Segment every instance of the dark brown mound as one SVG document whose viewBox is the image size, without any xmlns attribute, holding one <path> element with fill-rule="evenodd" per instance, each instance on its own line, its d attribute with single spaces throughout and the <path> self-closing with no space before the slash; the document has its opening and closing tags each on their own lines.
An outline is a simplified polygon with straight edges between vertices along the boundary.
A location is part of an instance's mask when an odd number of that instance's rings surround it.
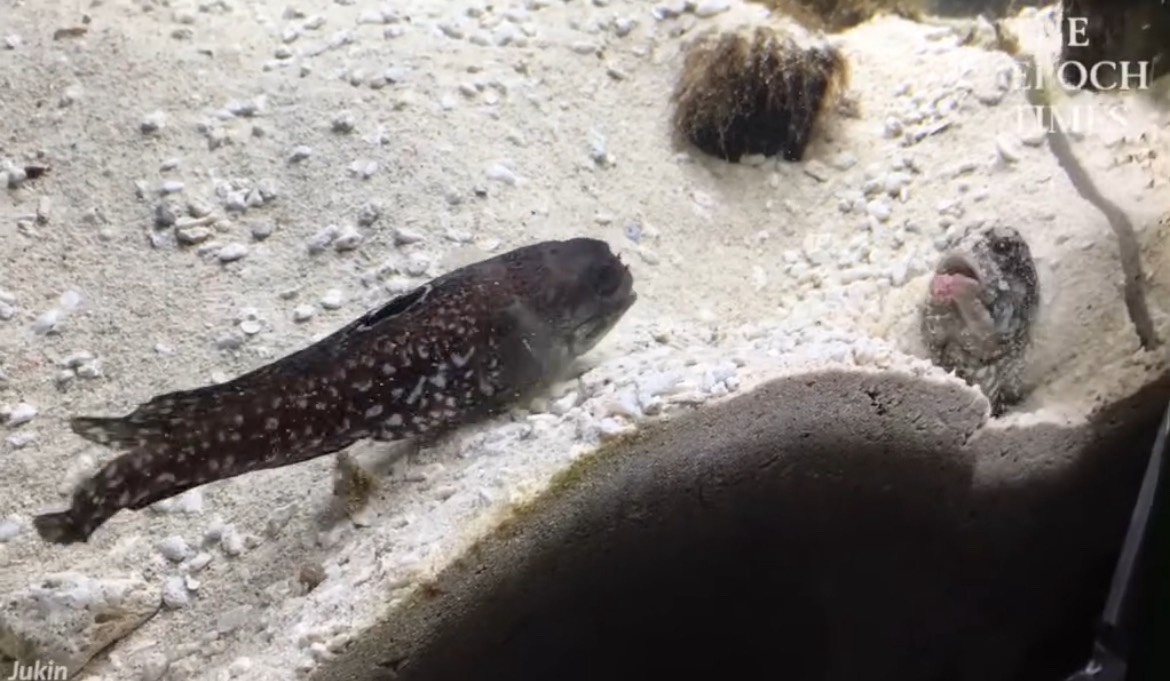
<svg viewBox="0 0 1170 681">
<path fill-rule="evenodd" d="M 834 32 L 844 30 L 862 23 L 879 14 L 887 13 L 916 19 L 929 9 L 930 0 L 754 0 L 782 15 L 796 19 L 809 28 Z"/>
<path fill-rule="evenodd" d="M 823 112 L 835 103 L 848 82 L 848 63 L 838 49 L 827 44 L 802 47 L 791 36 L 767 27 L 759 26 L 745 31 L 710 32 L 701 36 L 689 49 L 673 99 L 676 105 L 673 121 L 676 133 L 706 153 L 734 163 L 746 154 L 781 155 L 787 161 L 800 161 Z"/>
</svg>

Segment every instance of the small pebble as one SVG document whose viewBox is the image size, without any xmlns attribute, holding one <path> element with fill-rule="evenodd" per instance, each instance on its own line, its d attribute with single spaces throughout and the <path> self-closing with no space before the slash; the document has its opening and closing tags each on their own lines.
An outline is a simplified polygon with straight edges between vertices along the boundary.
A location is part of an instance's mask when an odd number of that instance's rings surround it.
<svg viewBox="0 0 1170 681">
<path fill-rule="evenodd" d="M 326 250 L 338 236 L 340 229 L 335 225 L 328 225 L 312 236 L 307 242 L 308 251 L 312 255 L 318 254 Z"/>
<path fill-rule="evenodd" d="M 461 28 L 452 24 L 446 23 L 438 25 L 438 28 L 442 34 L 451 39 L 463 39 L 465 35 Z"/>
<path fill-rule="evenodd" d="M 233 525 L 228 525 L 223 528 L 220 540 L 221 546 L 225 554 L 231 557 L 235 557 L 241 555 L 245 549 L 245 545 L 243 537 L 238 532 Z"/>
<path fill-rule="evenodd" d="M 359 226 L 364 227 L 369 227 L 379 220 L 382 214 L 382 209 L 380 205 L 374 202 L 368 202 L 360 206 L 356 219 Z"/>
<path fill-rule="evenodd" d="M 49 223 L 51 217 L 52 207 L 52 203 L 50 197 L 43 196 L 38 199 L 35 214 L 35 219 L 37 224 L 44 225 Z"/>
<path fill-rule="evenodd" d="M 9 542 L 20 534 L 23 525 L 19 517 L 15 516 L 10 516 L 0 521 L 0 544 Z"/>
<path fill-rule="evenodd" d="M 192 550 L 186 541 L 181 536 L 173 535 L 160 540 L 155 546 L 163 556 L 172 562 L 179 563 L 185 560 L 191 556 Z"/>
<path fill-rule="evenodd" d="M 203 538 L 203 545 L 206 546 L 221 542 L 224 534 L 227 531 L 228 527 L 219 516 L 215 516 L 205 531 Z"/>
<path fill-rule="evenodd" d="M 830 163 L 830 165 L 840 171 L 845 171 L 854 167 L 858 162 L 857 158 L 854 154 L 847 152 L 841 152 L 834 157 Z"/>
<path fill-rule="evenodd" d="M 425 275 L 429 268 L 430 264 L 428 260 L 420 254 L 414 253 L 409 258 L 403 268 L 406 274 L 415 277 L 420 277 Z"/>
<path fill-rule="evenodd" d="M 241 102 L 235 101 L 229 103 L 225 108 L 233 115 L 239 117 L 253 117 L 260 111 L 260 104 L 254 100 Z"/>
<path fill-rule="evenodd" d="M 614 33 L 619 37 L 625 37 L 631 33 L 638 25 L 638 19 L 631 17 L 625 17 L 621 18 L 615 18 L 613 25 Z"/>
<path fill-rule="evenodd" d="M 383 79 L 387 84 L 395 84 L 405 82 L 407 75 L 407 70 L 400 67 L 391 67 L 384 72 Z"/>
<path fill-rule="evenodd" d="M 37 441 L 38 436 L 35 432 L 27 431 L 23 431 L 12 434 L 5 438 L 5 442 L 14 449 L 22 449 L 32 444 Z"/>
<path fill-rule="evenodd" d="M 1047 132 L 1042 128 L 1037 126 L 1034 130 L 1022 136 L 1021 139 L 1022 144 L 1031 147 L 1038 147 L 1042 145 L 1047 138 Z"/>
<path fill-rule="evenodd" d="M 229 675 L 233 678 L 244 678 L 249 675 L 254 665 L 253 661 L 247 657 L 239 657 L 232 662 L 228 668 Z"/>
<path fill-rule="evenodd" d="M 202 226 L 193 226 L 191 227 L 176 228 L 175 234 L 178 241 L 183 244 L 192 245 L 202 243 L 208 240 L 214 234 L 210 228 Z"/>
<path fill-rule="evenodd" d="M 345 252 L 357 249 L 362 243 L 364 239 L 364 235 L 355 227 L 347 225 L 346 227 L 342 228 L 336 237 L 333 241 L 334 248 L 339 252 Z"/>
<path fill-rule="evenodd" d="M 203 570 L 211 561 L 213 557 L 209 552 L 201 551 L 192 558 L 188 564 L 189 570 L 194 573 L 197 573 Z"/>
<path fill-rule="evenodd" d="M 179 496 L 176 502 L 176 510 L 183 513 L 192 514 L 200 513 L 203 511 L 204 501 L 202 493 L 200 489 L 194 489 L 186 492 Z"/>
<path fill-rule="evenodd" d="M 248 207 L 247 196 L 247 192 L 243 191 L 237 191 L 229 194 L 224 203 L 226 210 L 230 212 L 240 213 L 246 211 Z"/>
<path fill-rule="evenodd" d="M 165 229 L 174 226 L 177 222 L 179 215 L 179 208 L 169 201 L 163 201 L 156 206 L 154 213 L 154 222 L 156 227 L 160 229 Z"/>
<path fill-rule="evenodd" d="M 312 319 L 315 314 L 315 309 L 312 305 L 302 304 L 295 307 L 293 311 L 293 320 L 298 323 L 303 323 Z"/>
<path fill-rule="evenodd" d="M 379 165 L 376 161 L 368 159 L 361 159 L 353 161 L 349 168 L 351 174 L 361 179 L 366 180 L 373 176 L 379 170 Z"/>
<path fill-rule="evenodd" d="M 892 139 L 900 136 L 903 132 L 903 126 L 900 120 L 894 117 L 890 117 L 885 120 L 883 128 L 882 136 L 888 139 Z"/>
<path fill-rule="evenodd" d="M 164 112 L 157 110 L 145 116 L 140 124 L 140 129 L 143 134 L 155 134 L 165 126 L 166 116 Z"/>
<path fill-rule="evenodd" d="M 256 221 L 249 224 L 251 234 L 254 239 L 258 241 L 262 241 L 270 237 L 274 231 L 274 224 L 269 221 Z"/>
<path fill-rule="evenodd" d="M 224 333 L 217 338 L 215 342 L 217 349 L 224 350 L 234 350 L 242 347 L 246 339 L 245 335 L 237 331 L 233 330 Z"/>
<path fill-rule="evenodd" d="M 280 193 L 280 186 L 277 180 L 270 178 L 262 178 L 257 182 L 255 191 L 258 192 L 263 202 L 270 203 L 278 198 Z"/>
<path fill-rule="evenodd" d="M 69 290 L 63 293 L 59 299 L 58 303 L 61 309 L 68 311 L 71 311 L 77 309 L 81 302 L 81 296 L 77 291 Z"/>
<path fill-rule="evenodd" d="M 394 244 L 401 246 L 421 242 L 425 237 L 419 232 L 407 227 L 396 227 L 393 231 Z"/>
<path fill-rule="evenodd" d="M 642 239 L 642 226 L 636 223 L 632 223 L 625 226 L 625 233 L 628 239 L 635 243 L 640 243 Z"/>
<path fill-rule="evenodd" d="M 181 609 L 187 607 L 190 603 L 190 595 L 182 576 L 175 575 L 169 577 L 164 581 L 162 589 L 162 596 L 163 602 L 169 609 Z"/>
<path fill-rule="evenodd" d="M 498 181 L 513 186 L 517 184 L 518 179 L 514 172 L 502 164 L 494 164 L 487 170 L 487 177 L 492 180 Z"/>
<path fill-rule="evenodd" d="M 599 53 L 600 49 L 596 43 L 589 41 L 577 41 L 570 45 L 570 49 L 575 53 L 581 55 L 594 55 Z"/>
<path fill-rule="evenodd" d="M 891 208 L 884 202 L 875 200 L 868 203 L 866 207 L 868 213 L 880 222 L 885 222 L 891 217 Z"/>
<path fill-rule="evenodd" d="M 209 203 L 198 198 L 188 199 L 186 208 L 189 215 L 194 218 L 205 218 L 211 215 L 213 211 L 212 207 Z"/>
<path fill-rule="evenodd" d="M 724 12 L 730 9 L 730 4 L 729 0 L 700 0 L 694 7 L 693 13 L 698 17 L 703 18 L 709 18 Z"/>
<path fill-rule="evenodd" d="M 996 149 L 998 157 L 1007 163 L 1012 164 L 1016 163 L 1020 160 L 1021 156 L 1020 152 L 1014 141 L 1003 135 L 996 137 Z"/>
<path fill-rule="evenodd" d="M 25 424 L 29 422 L 38 414 L 38 410 L 33 406 L 27 403 L 20 403 L 10 408 L 0 408 L 0 420 L 4 421 L 8 427 L 17 427 Z"/>
<path fill-rule="evenodd" d="M 90 380 L 100 378 L 103 374 L 101 359 L 93 359 L 74 368 L 76 375 L 82 378 Z"/>
<path fill-rule="evenodd" d="M 217 251 L 217 256 L 220 262 L 226 263 L 237 261 L 247 256 L 249 251 L 248 246 L 242 243 L 229 243 Z"/>
<path fill-rule="evenodd" d="M 75 85 L 66 87 L 58 101 L 58 107 L 65 108 L 71 106 L 81 98 L 84 93 L 83 89 Z"/>
<path fill-rule="evenodd" d="M 289 162 L 297 163 L 305 160 L 312 156 L 313 152 L 312 148 L 306 145 L 301 145 L 294 148 L 290 155 Z"/>
<path fill-rule="evenodd" d="M 341 290 L 335 288 L 327 291 L 322 297 L 320 302 L 322 307 L 327 310 L 336 310 L 341 308 L 345 305 L 344 295 Z"/>
<path fill-rule="evenodd" d="M 356 126 L 356 118 L 352 112 L 344 111 L 337 114 L 333 119 L 331 123 L 331 128 L 333 132 L 341 134 L 347 134 L 353 131 Z"/>
</svg>

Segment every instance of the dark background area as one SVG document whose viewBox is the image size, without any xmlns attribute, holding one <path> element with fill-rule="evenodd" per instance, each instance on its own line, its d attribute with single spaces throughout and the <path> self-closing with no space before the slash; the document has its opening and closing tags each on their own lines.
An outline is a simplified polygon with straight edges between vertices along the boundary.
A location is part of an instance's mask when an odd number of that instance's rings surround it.
<svg viewBox="0 0 1170 681">
<path fill-rule="evenodd" d="M 983 430 L 969 442 L 944 428 L 924 427 L 948 397 L 923 384 L 851 386 L 828 374 L 805 385 L 792 381 L 771 388 L 776 394 L 751 401 L 735 400 L 677 421 L 586 476 L 539 513 L 545 524 L 515 530 L 467 558 L 428 587 L 410 616 L 388 622 L 314 677 L 317 681 L 383 679 L 402 681 L 644 681 L 648 679 L 831 681 L 1060 681 L 1088 661 L 1096 626 L 1167 392 L 1154 389 L 1099 416 L 1101 431 L 1088 446 L 1068 441 L 1069 453 L 1020 451 L 1018 432 Z M 1001 465 L 1033 474 L 1004 478 L 977 473 Z M 1037 425 L 1031 433 L 1050 447 L 1064 436 Z M 723 434 L 731 410 L 742 427 L 732 439 Z M 766 411 L 767 404 L 802 404 L 796 411 Z M 826 421 L 851 423 L 826 433 Z"/>
</svg>

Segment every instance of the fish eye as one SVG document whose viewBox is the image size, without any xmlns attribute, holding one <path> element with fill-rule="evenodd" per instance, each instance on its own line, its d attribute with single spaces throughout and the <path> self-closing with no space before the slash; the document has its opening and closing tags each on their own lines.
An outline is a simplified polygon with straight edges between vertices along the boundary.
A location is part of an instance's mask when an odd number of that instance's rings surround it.
<svg viewBox="0 0 1170 681">
<path fill-rule="evenodd" d="M 996 237 L 991 240 L 991 247 L 993 251 L 999 254 L 1005 255 L 1011 252 L 1012 248 L 1012 240 L 1005 237 Z"/>
</svg>

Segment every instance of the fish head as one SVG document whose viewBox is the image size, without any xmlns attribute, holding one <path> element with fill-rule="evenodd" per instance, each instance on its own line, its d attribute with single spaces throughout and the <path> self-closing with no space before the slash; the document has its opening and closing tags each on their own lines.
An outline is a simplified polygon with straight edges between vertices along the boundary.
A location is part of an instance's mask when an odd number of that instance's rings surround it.
<svg viewBox="0 0 1170 681">
<path fill-rule="evenodd" d="M 534 312 L 565 345 L 572 356 L 579 356 L 587 352 L 606 336 L 636 301 L 637 295 L 633 290 L 633 278 L 628 268 L 604 241 L 587 238 L 579 238 L 562 241 L 546 242 L 540 251 L 542 278 L 533 296 Z"/>
<path fill-rule="evenodd" d="M 974 361 L 991 361 L 1014 351 L 1027 339 L 1039 300 L 1038 276 L 1029 246 L 1017 230 L 1006 226 L 997 226 L 969 233 L 941 258 L 932 276 L 924 313 L 925 341 L 933 348 L 952 346 Z"/>
</svg>

